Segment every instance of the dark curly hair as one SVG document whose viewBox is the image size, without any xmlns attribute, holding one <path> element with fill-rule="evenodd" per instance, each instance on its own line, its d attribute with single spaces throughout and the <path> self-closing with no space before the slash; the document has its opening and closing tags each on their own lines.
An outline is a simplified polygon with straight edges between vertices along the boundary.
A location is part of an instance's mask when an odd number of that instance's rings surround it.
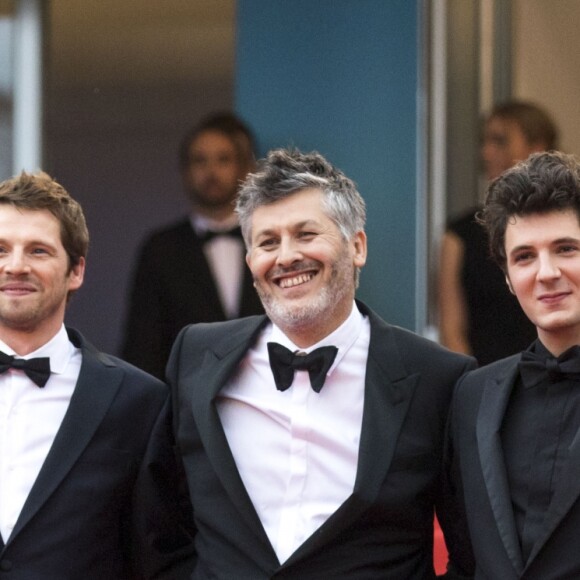
<svg viewBox="0 0 580 580">
<path fill-rule="evenodd" d="M 491 182 L 488 188 L 483 209 L 478 215 L 478 220 L 488 231 L 491 257 L 497 262 L 504 272 L 507 272 L 507 259 L 505 249 L 505 234 L 509 222 L 513 217 L 560 211 L 573 210 L 580 220 L 580 164 L 574 156 L 555 151 L 532 154 L 527 160 L 519 163 Z"/>
</svg>

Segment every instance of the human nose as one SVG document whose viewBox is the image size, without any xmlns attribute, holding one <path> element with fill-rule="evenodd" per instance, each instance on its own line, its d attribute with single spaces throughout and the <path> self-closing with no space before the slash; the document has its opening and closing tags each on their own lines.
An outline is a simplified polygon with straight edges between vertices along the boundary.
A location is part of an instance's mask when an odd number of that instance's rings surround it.
<svg viewBox="0 0 580 580">
<path fill-rule="evenodd" d="M 297 261 L 302 260 L 302 255 L 298 248 L 294 239 L 289 237 L 287 238 L 283 238 L 280 242 L 276 261 L 279 266 L 288 266 Z"/>
<path fill-rule="evenodd" d="M 546 254 L 547 255 L 539 255 L 539 265 L 537 277 L 539 281 L 546 281 L 560 277 L 560 270 L 556 263 L 555 259 L 551 256 Z"/>
<path fill-rule="evenodd" d="M 219 162 L 217 160 L 213 159 L 208 159 L 205 164 L 204 169 L 207 173 L 214 173 L 218 170 L 219 166 Z"/>
<path fill-rule="evenodd" d="M 26 273 L 30 271 L 30 266 L 27 260 L 25 255 L 23 251 L 14 250 L 7 255 L 4 264 L 4 269 L 7 273 L 16 274 L 22 273 Z"/>
</svg>

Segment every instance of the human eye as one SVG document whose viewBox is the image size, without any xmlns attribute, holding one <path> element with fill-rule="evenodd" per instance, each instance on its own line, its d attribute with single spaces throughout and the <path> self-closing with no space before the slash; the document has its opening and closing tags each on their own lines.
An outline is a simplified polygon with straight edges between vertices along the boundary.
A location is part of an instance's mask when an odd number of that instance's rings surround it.
<svg viewBox="0 0 580 580">
<path fill-rule="evenodd" d="M 556 253 L 561 256 L 566 256 L 570 257 L 575 256 L 578 251 L 578 246 L 573 245 L 569 244 L 564 244 L 566 245 L 561 246 L 557 249 Z"/>
<path fill-rule="evenodd" d="M 507 140 L 505 136 L 497 133 L 493 133 L 486 136 L 485 140 L 485 144 L 498 148 L 505 148 L 507 145 Z"/>
<path fill-rule="evenodd" d="M 273 237 L 265 237 L 258 241 L 257 246 L 262 249 L 266 250 L 270 250 L 277 246 L 277 239 Z"/>
<path fill-rule="evenodd" d="M 223 154 L 218 157 L 218 163 L 223 166 L 227 166 L 235 163 L 236 159 L 234 155 L 232 154 Z"/>
<path fill-rule="evenodd" d="M 528 261 L 532 259 L 533 259 L 534 255 L 532 251 L 522 251 L 513 255 L 512 259 L 514 263 L 520 263 Z"/>
<path fill-rule="evenodd" d="M 193 167 L 201 167 L 207 163 L 207 161 L 204 156 L 200 155 L 192 155 L 190 158 L 190 166 Z"/>
<path fill-rule="evenodd" d="M 305 231 L 300 231 L 298 234 L 298 238 L 308 240 L 313 238 L 317 236 L 317 233 L 312 231 L 304 230 Z"/>
<path fill-rule="evenodd" d="M 575 244 L 568 243 L 564 244 L 563 244 L 558 247 L 558 253 L 563 254 L 571 254 L 577 251 L 579 247 Z"/>
<path fill-rule="evenodd" d="M 50 255 L 50 253 L 48 249 L 44 247 L 40 246 L 36 246 L 36 247 L 31 248 L 30 252 L 32 255 L 39 256 Z"/>
</svg>

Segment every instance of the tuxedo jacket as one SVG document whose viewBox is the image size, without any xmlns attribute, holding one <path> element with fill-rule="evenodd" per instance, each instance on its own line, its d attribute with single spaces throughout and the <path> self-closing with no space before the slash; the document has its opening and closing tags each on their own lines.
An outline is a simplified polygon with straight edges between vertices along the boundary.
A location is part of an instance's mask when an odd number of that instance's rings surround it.
<svg viewBox="0 0 580 580">
<path fill-rule="evenodd" d="M 444 493 L 440 486 L 444 429 L 454 383 L 459 376 L 475 364 L 472 358 L 450 352 L 408 331 L 389 325 L 359 302 L 359 309 L 370 318 L 371 334 L 365 381 L 365 397 L 357 474 L 353 492 L 330 518 L 281 565 L 278 560 L 240 477 L 216 408 L 216 395 L 233 374 L 267 322 L 265 315 L 221 323 L 192 325 L 183 330 L 176 341 L 168 367 L 168 378 L 173 389 L 175 432 L 186 470 L 197 529 L 196 544 L 198 559 L 192 579 L 229 578 L 258 580 L 270 578 L 312 580 L 324 578 L 357 580 L 374 579 L 433 579 L 433 513 L 436 506 L 457 573 L 469 572 L 471 563 L 469 542 L 460 502 L 450 493 Z"/>
<path fill-rule="evenodd" d="M 78 333 L 69 329 L 69 337 L 74 344 L 82 349 L 82 363 L 78 380 L 67 411 L 49 452 L 9 538 L 0 539 L 0 577 L 17 580 L 108 580 L 158 578 L 173 580 L 188 578 L 194 563 L 191 522 L 191 513 L 178 493 L 180 476 L 171 431 L 171 407 L 168 388 L 158 380 L 115 358 L 98 352 Z"/>
<path fill-rule="evenodd" d="M 189 323 L 223 321 L 227 318 L 220 300 L 218 290 L 203 250 L 202 243 L 195 233 L 190 221 L 186 219 L 168 228 L 153 233 L 145 242 L 140 252 L 130 295 L 122 356 L 126 360 L 159 378 L 163 378 L 171 347 L 179 331 Z M 251 272 L 244 261 L 244 273 L 240 306 L 240 317 L 263 313 L 263 309 L 253 285 Z"/>
<path fill-rule="evenodd" d="M 510 580 L 518 578 L 529 580 L 573 579 L 580 578 L 580 451 L 580 426 L 571 446 L 564 470 L 559 477 L 559 482 L 544 520 L 543 531 L 533 548 L 527 561 L 523 560 L 513 512 L 501 440 L 502 424 L 511 393 L 519 374 L 518 365 L 521 353 L 489 365 L 467 375 L 458 383 L 452 406 L 451 430 L 453 450 L 460 469 L 476 563 L 476 578 Z M 529 425 L 531 431 L 535 425 Z"/>
</svg>

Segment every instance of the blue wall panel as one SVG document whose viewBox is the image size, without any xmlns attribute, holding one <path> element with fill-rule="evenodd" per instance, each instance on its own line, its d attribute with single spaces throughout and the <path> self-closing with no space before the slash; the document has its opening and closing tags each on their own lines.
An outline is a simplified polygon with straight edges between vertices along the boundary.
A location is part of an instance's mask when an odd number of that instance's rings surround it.
<svg viewBox="0 0 580 580">
<path fill-rule="evenodd" d="M 363 271 L 358 295 L 390 322 L 410 328 L 415 327 L 415 240 L 417 105 L 417 47 L 418 23 L 417 4 L 411 0 L 238 0 L 236 91 L 236 109 L 256 131 L 261 154 L 274 147 L 293 145 L 305 151 L 316 149 L 356 181 L 367 204 L 368 214 L 369 259 Z"/>
</svg>

